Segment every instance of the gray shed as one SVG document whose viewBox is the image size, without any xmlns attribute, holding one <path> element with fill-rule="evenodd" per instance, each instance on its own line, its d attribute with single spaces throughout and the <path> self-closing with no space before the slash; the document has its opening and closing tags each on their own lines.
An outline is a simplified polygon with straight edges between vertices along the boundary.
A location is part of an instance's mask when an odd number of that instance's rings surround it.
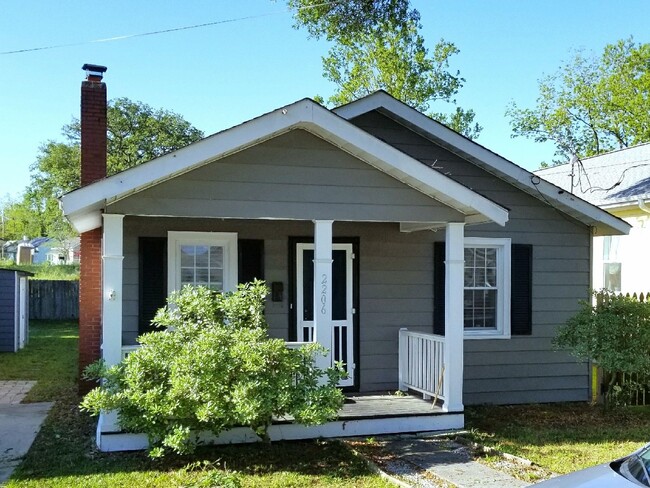
<svg viewBox="0 0 650 488">
<path fill-rule="evenodd" d="M 0 268 L 0 352 L 16 352 L 27 344 L 29 333 L 29 286 L 28 277 L 34 274 L 17 270 Z"/>
</svg>

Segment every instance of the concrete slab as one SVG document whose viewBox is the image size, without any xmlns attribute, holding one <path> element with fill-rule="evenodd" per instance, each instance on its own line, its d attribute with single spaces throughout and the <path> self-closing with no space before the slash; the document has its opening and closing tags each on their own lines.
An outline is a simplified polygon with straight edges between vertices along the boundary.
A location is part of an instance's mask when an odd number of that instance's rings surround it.
<svg viewBox="0 0 650 488">
<path fill-rule="evenodd" d="M 22 458 L 27 453 L 50 409 L 53 404 L 49 402 L 47 403 L 17 404 L 8 404 L 0 405 L 0 484 L 7 480 Z"/>
<path fill-rule="evenodd" d="M 14 380 L 4 380 L 0 382 L 0 404 L 19 404 L 36 383 L 36 381 Z"/>
<path fill-rule="evenodd" d="M 472 460 L 467 448 L 447 439 L 408 437 L 397 436 L 386 440 L 385 448 L 400 459 L 432 474 L 437 478 L 460 488 L 472 488 L 476 487 L 491 488 L 519 488 L 529 484 L 516 479 L 505 473 L 496 470 Z"/>
</svg>

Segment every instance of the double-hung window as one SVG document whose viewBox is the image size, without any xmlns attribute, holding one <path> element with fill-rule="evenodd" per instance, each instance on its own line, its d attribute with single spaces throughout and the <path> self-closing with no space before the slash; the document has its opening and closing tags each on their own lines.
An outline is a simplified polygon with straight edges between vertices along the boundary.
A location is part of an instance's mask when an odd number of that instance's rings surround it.
<svg viewBox="0 0 650 488">
<path fill-rule="evenodd" d="M 622 265 L 619 251 L 620 243 L 620 236 L 605 236 L 603 239 L 603 287 L 612 292 L 620 292 L 622 288 Z"/>
<path fill-rule="evenodd" d="M 237 285 L 237 233 L 197 232 L 178 232 L 170 231 L 168 235 L 168 282 L 169 292 L 180 289 L 186 285 L 204 286 L 217 291 L 233 291 Z"/>
<path fill-rule="evenodd" d="M 464 252 L 464 325 L 465 337 L 472 338 L 510 338 L 510 257 L 511 246 L 510 239 L 473 238 L 469 237 L 465 239 Z"/>
</svg>

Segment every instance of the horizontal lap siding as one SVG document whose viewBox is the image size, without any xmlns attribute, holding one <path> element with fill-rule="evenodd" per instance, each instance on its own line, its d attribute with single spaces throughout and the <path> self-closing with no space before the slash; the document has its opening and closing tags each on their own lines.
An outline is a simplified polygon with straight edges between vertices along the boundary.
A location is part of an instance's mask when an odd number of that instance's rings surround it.
<svg viewBox="0 0 650 488">
<path fill-rule="evenodd" d="M 197 217 L 304 219 L 333 219 L 341 221 L 441 221 L 460 218 L 459 213 L 307 132 L 295 130 L 253 147 L 211 163 L 111 204 L 109 210 L 113 213 Z"/>
<path fill-rule="evenodd" d="M 403 327 L 416 331 L 432 332 L 433 256 L 432 238 L 434 234 L 430 232 L 406 234 L 398 232 L 397 226 L 368 226 L 361 239 L 360 250 L 360 271 L 361 347 L 360 353 L 361 373 L 361 386 L 364 391 L 391 391 L 397 389 L 398 337 L 399 329 Z"/>
<path fill-rule="evenodd" d="M 533 248 L 533 327 L 531 336 L 517 336 L 507 340 L 465 340 L 465 367 L 464 400 L 466 404 L 489 403 L 517 403 L 588 400 L 589 374 L 587 365 L 577 361 L 567 354 L 554 350 L 552 342 L 557 326 L 563 323 L 578 310 L 578 301 L 587 298 L 590 281 L 590 235 L 587 227 L 505 182 L 487 175 L 483 170 L 425 139 L 378 113 L 370 113 L 352 121 L 369 132 L 419 160 L 509 209 L 510 219 L 505 228 L 491 224 L 466 227 L 466 235 L 480 237 L 510 237 L 515 244 L 531 244 Z M 411 271 L 411 277 L 420 281 L 428 277 L 428 272 Z"/>
<path fill-rule="evenodd" d="M 286 340 L 288 336 L 288 321 L 287 317 L 288 301 L 288 292 L 287 288 L 288 278 L 287 266 L 288 252 L 287 244 L 289 235 L 310 235 L 313 231 L 313 224 L 305 222 L 291 222 L 249 221 L 197 219 L 155 218 L 126 217 L 124 221 L 124 258 L 125 268 L 124 277 L 123 344 L 135 344 L 138 333 L 138 237 L 166 237 L 168 231 L 225 232 L 237 232 L 240 239 L 264 239 L 264 271 L 266 283 L 277 281 L 285 283 L 283 302 L 267 301 L 265 312 L 271 335 Z M 127 289 L 133 291 L 129 295 L 125 294 Z"/>
</svg>

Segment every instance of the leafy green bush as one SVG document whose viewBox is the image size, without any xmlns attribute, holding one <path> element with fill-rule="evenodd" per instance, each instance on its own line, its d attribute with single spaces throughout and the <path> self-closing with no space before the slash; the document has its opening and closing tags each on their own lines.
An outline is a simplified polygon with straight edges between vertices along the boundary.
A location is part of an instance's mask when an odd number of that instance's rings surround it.
<svg viewBox="0 0 650 488">
<path fill-rule="evenodd" d="M 96 415 L 102 410 L 116 410 L 121 428 L 127 431 L 146 433 L 152 447 L 151 456 L 159 456 L 169 449 L 179 453 L 191 452 L 196 445 L 200 431 L 211 431 L 216 435 L 226 429 L 237 426 L 249 426 L 264 440 L 268 440 L 267 430 L 273 417 L 292 415 L 298 423 L 317 424 L 335 418 L 343 402 L 343 395 L 336 386 L 344 373 L 340 365 L 323 370 L 314 366 L 314 357 L 325 352 L 319 344 L 311 344 L 299 349 L 289 349 L 282 340 L 269 338 L 263 313 L 264 299 L 267 289 L 263 282 L 257 281 L 251 284 L 241 285 L 236 292 L 223 294 L 200 287 L 186 287 L 169 298 L 168 305 L 157 313 L 153 323 L 166 329 L 145 334 L 138 338 L 142 346 L 118 365 L 108 368 L 98 362 L 87 369 L 89 377 L 104 378 L 101 386 L 91 391 L 82 401 L 82 408 Z"/>
<path fill-rule="evenodd" d="M 634 374 L 639 378 L 650 377 L 650 302 L 641 302 L 636 299 L 603 291 L 596 293 L 597 303 L 582 302 L 580 311 L 563 325 L 559 327 L 554 342 L 556 346 L 566 349 L 579 358 L 594 360 L 610 378 L 606 398 L 606 402 L 622 397 L 625 390 L 642 388 L 646 385 L 633 384 L 628 378 L 626 386 L 616 384 L 621 373 Z"/>
</svg>

